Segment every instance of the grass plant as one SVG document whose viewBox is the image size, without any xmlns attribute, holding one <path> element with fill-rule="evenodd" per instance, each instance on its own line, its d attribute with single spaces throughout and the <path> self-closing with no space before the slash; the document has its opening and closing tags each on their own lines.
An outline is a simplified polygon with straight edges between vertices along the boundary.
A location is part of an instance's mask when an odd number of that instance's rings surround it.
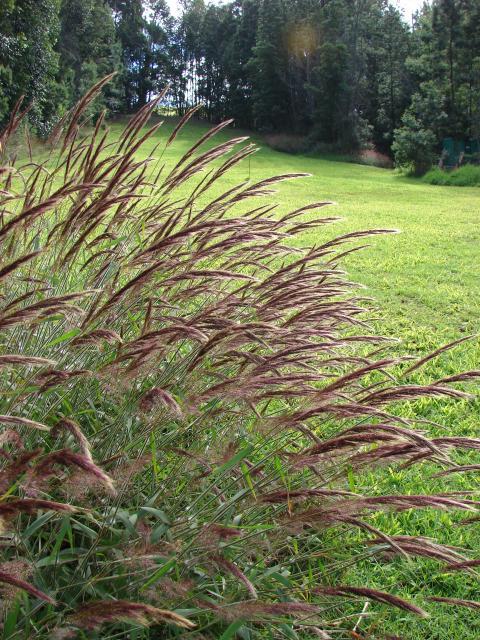
<svg viewBox="0 0 480 640">
<path fill-rule="evenodd" d="M 480 186 L 480 166 L 466 164 L 465 165 L 450 171 L 445 171 L 438 168 L 434 168 L 427 172 L 422 179 L 422 181 L 428 184 L 444 186 L 454 186 L 463 187 L 467 186 L 472 187 L 476 187 Z"/>
<path fill-rule="evenodd" d="M 371 304 L 340 268 L 368 241 L 391 233 L 388 227 L 341 232 L 316 241 L 336 218 L 327 199 L 299 202 L 285 211 L 275 208 L 272 189 L 286 180 L 295 187 L 307 177 L 300 169 L 238 181 L 255 149 L 242 135 L 225 137 L 226 122 L 204 133 L 188 148 L 182 148 L 181 135 L 194 110 L 162 136 L 161 122 L 147 125 L 159 99 L 144 107 L 126 125 L 104 132 L 102 118 L 91 133 L 82 128 L 82 115 L 107 79 L 93 87 L 53 133 L 46 150 L 26 158 L 9 151 L 25 119 L 20 103 L 1 139 L 0 385 L 2 460 L 0 512 L 4 547 L 0 576 L 4 599 L 4 638 L 321 638 L 352 638 L 366 630 L 361 611 L 383 616 L 390 606 L 401 619 L 427 618 L 427 609 L 455 604 L 470 612 L 474 598 L 455 598 L 441 590 L 415 603 L 398 584 L 380 585 L 380 574 L 364 569 L 386 561 L 434 565 L 440 576 L 463 573 L 472 581 L 475 568 L 465 550 L 436 542 L 418 532 L 423 513 L 442 527 L 443 518 L 468 518 L 474 527 L 479 508 L 475 495 L 451 480 L 477 471 L 480 440 L 459 433 L 430 435 L 433 408 L 447 407 L 451 421 L 470 408 L 469 386 L 480 374 L 474 369 L 435 376 L 435 363 L 463 346 L 458 339 L 416 359 L 400 354 L 395 342 L 371 329 Z M 417 477 L 424 474 L 416 492 L 398 490 L 406 477 Z M 368 637 L 386 637 L 378 621 Z M 387 474 L 398 484 L 374 480 Z"/>
</svg>

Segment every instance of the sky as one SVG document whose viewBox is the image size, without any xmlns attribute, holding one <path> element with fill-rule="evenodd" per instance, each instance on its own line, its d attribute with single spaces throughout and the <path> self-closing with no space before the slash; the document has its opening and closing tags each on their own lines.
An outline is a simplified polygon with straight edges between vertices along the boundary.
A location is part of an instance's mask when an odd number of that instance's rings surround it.
<svg viewBox="0 0 480 640">
<path fill-rule="evenodd" d="M 411 15 L 414 11 L 422 6 L 424 0 L 390 0 L 397 4 L 400 8 L 404 10 L 405 18 L 410 19 Z M 177 0 L 168 0 L 173 13 L 177 13 L 178 8 L 178 4 Z"/>
<path fill-rule="evenodd" d="M 398 0 L 398 4 L 400 8 L 404 10 L 404 13 L 407 18 L 409 18 L 413 12 L 420 8 L 423 4 L 423 0 Z"/>
</svg>

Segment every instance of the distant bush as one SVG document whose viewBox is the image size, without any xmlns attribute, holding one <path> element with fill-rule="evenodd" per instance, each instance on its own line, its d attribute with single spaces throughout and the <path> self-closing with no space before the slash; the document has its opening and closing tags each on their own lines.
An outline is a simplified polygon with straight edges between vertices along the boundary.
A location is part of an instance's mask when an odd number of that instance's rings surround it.
<svg viewBox="0 0 480 640">
<path fill-rule="evenodd" d="M 372 149 L 366 149 L 361 151 L 357 157 L 359 162 L 366 165 L 371 166 L 382 168 L 393 168 L 393 162 L 391 158 L 387 155 L 379 152 Z"/>
<path fill-rule="evenodd" d="M 394 140 L 391 148 L 395 159 L 395 165 L 407 173 L 417 176 L 422 176 L 432 167 L 438 150 L 439 133 L 447 118 L 444 108 L 445 97 L 438 85 L 431 81 L 421 82 L 419 91 L 414 94 L 410 105 L 401 118 L 401 126 L 394 131 Z"/>
<path fill-rule="evenodd" d="M 322 227 L 333 218 L 321 215 L 327 202 L 320 201 L 279 215 L 269 200 L 276 182 L 305 175 L 290 174 L 232 186 L 227 171 L 256 150 L 241 137 L 215 144 L 212 139 L 227 123 L 217 125 L 172 165 L 163 166 L 162 156 L 193 112 L 189 111 L 165 141 L 156 134 L 160 124 L 144 129 L 156 101 L 135 114 L 117 140 L 102 133 L 100 119 L 92 136 L 80 134 L 81 114 L 102 87 L 99 83 L 54 131 L 46 165 L 30 162 L 22 166 L 8 153 L 9 143 L 24 116 L 17 110 L 1 138 L 0 200 L 0 519 L 2 539 L 0 586 L 4 616 L 2 639 L 194 639 L 351 637 L 353 619 L 366 600 L 423 616 L 423 609 L 399 597 L 365 585 L 345 585 L 345 569 L 366 558 L 422 557 L 459 570 L 466 558 L 457 551 L 420 536 L 386 535 L 379 531 L 378 514 L 428 508 L 478 511 L 474 497 L 455 493 L 419 495 L 383 495 L 367 483 L 351 483 L 365 469 L 430 461 L 441 466 L 443 474 L 468 470 L 449 461 L 455 449 L 480 449 L 480 441 L 449 437 L 430 438 L 398 413 L 398 404 L 431 397 L 468 398 L 451 384 L 474 378 L 475 371 L 418 386 L 411 374 L 436 354 L 414 363 L 378 353 L 391 342 L 369 332 L 363 300 L 338 266 L 352 244 L 386 230 L 357 231 L 302 249 L 292 243 L 293 236 Z M 150 139 L 152 151 L 139 157 L 138 150 Z M 334 532 L 341 542 L 332 546 Z"/>
<path fill-rule="evenodd" d="M 434 150 L 436 141 L 434 133 L 430 130 L 423 127 L 422 123 L 413 116 L 408 110 L 402 118 L 402 126 L 395 130 L 395 137 L 392 148 L 395 158 L 395 162 L 396 166 L 415 176 L 420 176 L 425 174 L 432 165 L 434 158 Z"/>
<path fill-rule="evenodd" d="M 325 151 L 322 146 L 320 149 L 317 148 L 308 155 L 325 159 L 334 162 L 338 162 L 358 164 L 380 168 L 393 168 L 393 162 L 389 157 L 381 153 L 369 149 L 357 152 L 358 153 L 346 153 L 327 151 Z"/>
<path fill-rule="evenodd" d="M 268 146 L 276 151 L 292 154 L 306 154 L 314 156 L 326 157 L 334 161 L 355 163 L 383 168 L 393 168 L 393 163 L 391 158 L 386 155 L 371 149 L 367 149 L 350 153 L 345 151 L 342 147 L 336 144 L 314 142 L 310 138 L 280 133 L 263 136 Z"/>
<path fill-rule="evenodd" d="M 434 185 L 451 186 L 480 186 L 480 166 L 470 165 L 465 165 L 451 171 L 446 171 L 437 167 L 432 169 L 425 174 L 422 179 L 423 182 Z"/>
<path fill-rule="evenodd" d="M 309 151 L 308 138 L 291 134 L 277 133 L 279 134 L 273 134 L 265 135 L 264 138 L 265 142 L 273 149 L 277 151 L 292 154 L 302 154 Z"/>
</svg>

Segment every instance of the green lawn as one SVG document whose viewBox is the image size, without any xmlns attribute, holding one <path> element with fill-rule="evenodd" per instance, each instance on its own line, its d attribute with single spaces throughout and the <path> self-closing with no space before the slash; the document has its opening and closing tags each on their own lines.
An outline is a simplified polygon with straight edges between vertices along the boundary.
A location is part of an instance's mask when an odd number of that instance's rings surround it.
<svg viewBox="0 0 480 640">
<path fill-rule="evenodd" d="M 312 177 L 281 184 L 277 200 L 285 211 L 313 201 L 330 200 L 338 203 L 325 214 L 342 217 L 341 221 L 324 228 L 319 235 L 303 235 L 302 242 L 313 244 L 332 236 L 355 230 L 374 228 L 398 229 L 402 233 L 369 240 L 373 247 L 350 257 L 346 262 L 351 278 L 367 287 L 367 292 L 378 301 L 383 316 L 382 325 L 388 333 L 402 337 L 410 349 L 430 347 L 471 332 L 478 332 L 480 313 L 480 278 L 477 271 L 480 258 L 480 188 L 432 186 L 397 174 L 391 170 L 309 156 L 295 156 L 274 151 L 255 139 L 260 147 L 258 153 L 231 171 L 221 185 L 222 190 L 248 177 L 255 180 L 282 173 L 308 172 Z M 163 160 L 169 165 L 207 130 L 206 124 L 193 123 L 184 128 L 173 145 L 164 153 Z M 168 121 L 145 146 L 145 151 L 149 150 L 171 131 L 173 124 Z M 245 133 L 230 129 L 213 139 L 217 142 Z M 121 125 L 115 124 L 112 131 L 120 130 Z"/>
<path fill-rule="evenodd" d="M 443 187 L 426 184 L 419 180 L 398 175 L 395 171 L 319 157 L 280 153 L 267 147 L 260 138 L 253 137 L 259 148 L 257 153 L 230 171 L 209 193 L 215 196 L 244 179 L 258 180 L 277 174 L 300 172 L 310 173 L 311 177 L 282 183 L 277 188 L 279 209 L 286 211 L 310 202 L 328 200 L 335 202 L 335 206 L 323 210 L 321 215 L 338 216 L 341 220 L 312 234 L 304 234 L 301 239 L 302 244 L 314 244 L 331 237 L 352 231 L 375 228 L 398 229 L 400 234 L 381 236 L 368 242 L 373 246 L 349 257 L 345 262 L 351 278 L 365 286 L 367 291 L 379 304 L 384 332 L 402 337 L 409 349 L 424 349 L 478 330 L 480 314 L 480 279 L 478 275 L 480 256 L 480 187 Z M 171 166 L 209 127 L 203 123 L 194 122 L 184 127 L 173 144 L 162 153 L 162 143 L 154 157 L 161 155 L 161 163 Z M 154 137 L 143 146 L 141 152 L 147 153 L 170 134 L 176 121 L 167 120 Z M 212 139 L 215 144 L 249 133 L 228 128 Z M 112 134 L 117 135 L 124 126 L 121 122 L 111 125 Z M 46 156 L 45 151 L 39 151 L 39 159 Z"/>
<path fill-rule="evenodd" d="M 380 333 L 401 338 L 400 352 L 424 354 L 452 340 L 480 331 L 480 189 L 430 186 L 401 176 L 390 170 L 303 156 L 289 156 L 263 147 L 250 166 L 253 175 L 303 171 L 311 173 L 311 178 L 283 185 L 280 193 L 281 201 L 292 208 L 310 201 L 329 199 L 339 203 L 333 212 L 344 219 L 319 233 L 331 235 L 367 228 L 393 228 L 402 231 L 397 235 L 381 236 L 362 252 L 352 254 L 347 261 L 349 276 L 366 287 L 366 293 L 378 302 L 376 328 Z M 435 562 L 397 560 L 393 565 L 368 562 L 352 570 L 348 576 L 349 583 L 388 588 L 408 598 L 420 590 L 426 595 L 436 595 L 480 600 L 480 584 L 476 578 L 443 574 Z M 432 618 L 426 621 L 404 617 L 395 611 L 386 619 L 372 619 L 360 626 L 381 639 L 393 631 L 403 638 L 417 640 L 471 640 L 480 636 L 480 615 L 468 609 L 459 610 L 427 603 Z M 469 547 L 480 558 L 480 525 L 458 526 L 459 517 L 453 518 L 448 514 L 423 512 L 379 520 L 379 524 L 392 532 L 437 536 L 442 542 Z M 420 466 L 417 470 L 391 472 L 359 479 L 359 490 L 364 483 L 378 483 L 378 492 L 397 492 L 414 493 L 461 488 L 475 490 L 479 484 L 472 475 L 433 485 L 428 478 L 434 470 Z M 480 401 L 468 404 L 427 401 L 413 405 L 418 414 L 444 426 L 432 429 L 445 434 L 456 433 L 479 437 Z M 428 375 L 440 377 L 461 369 L 480 369 L 480 341 L 475 339 L 461 345 L 428 365 L 419 376 L 419 381 L 426 381 Z M 313 244 L 323 239 L 312 234 L 304 239 Z"/>
<path fill-rule="evenodd" d="M 311 177 L 284 183 L 279 187 L 278 200 L 281 210 L 289 210 L 313 201 L 330 200 L 339 203 L 325 214 L 342 217 L 341 221 L 301 238 L 304 244 L 316 244 L 328 237 L 356 230 L 375 228 L 398 229 L 401 234 L 380 236 L 369 241 L 372 246 L 347 258 L 346 263 L 350 277 L 365 287 L 365 294 L 376 300 L 375 328 L 379 333 L 402 339 L 398 349 L 401 353 L 424 354 L 450 341 L 480 331 L 480 188 L 461 188 L 432 186 L 400 175 L 390 170 L 310 156 L 294 156 L 273 151 L 258 140 L 258 153 L 231 172 L 222 190 L 244 179 L 258 180 L 272 175 L 296 172 L 310 172 Z M 345 578 L 349 583 L 391 589 L 422 604 L 422 596 L 437 595 L 480 600 L 480 583 L 475 577 L 444 574 L 436 562 L 399 560 L 392 563 L 367 562 L 356 567 Z M 377 638 L 384 638 L 393 633 L 412 640 L 472 640 L 480 635 L 480 614 L 468 609 L 455 609 L 424 602 L 432 616 L 429 620 L 420 620 L 385 609 L 385 618 L 368 618 L 359 628 Z M 474 556 L 480 557 L 480 525 L 458 526 L 461 518 L 438 512 L 421 512 L 379 519 L 379 524 L 392 533 L 405 533 L 438 537 L 441 542 L 468 547 Z M 452 476 L 448 481 L 429 480 L 435 469 L 424 466 L 415 470 L 378 473 L 357 479 L 359 492 L 365 483 L 376 484 L 380 493 L 397 492 L 414 493 L 463 489 L 475 490 L 478 484 L 475 477 Z M 411 413 L 440 424 L 431 431 L 479 436 L 480 402 L 464 403 L 428 400 L 412 404 Z M 462 369 L 480 369 L 480 341 L 475 339 L 457 347 L 426 366 L 418 375 L 419 382 L 447 375 Z M 163 157 L 168 165 L 206 130 L 205 125 L 194 123 L 187 126 Z M 240 133 L 231 130 L 221 134 L 217 139 L 224 140 Z M 157 135 L 162 136 L 173 126 L 167 122 Z M 158 140 L 148 143 L 152 148 Z"/>
<path fill-rule="evenodd" d="M 393 171 L 317 157 L 285 155 L 266 148 L 259 139 L 260 151 L 234 170 L 221 185 L 222 192 L 247 177 L 255 180 L 282 173 L 309 172 L 312 177 L 282 184 L 277 195 L 281 210 L 293 209 L 312 201 L 331 200 L 339 203 L 325 215 L 339 215 L 342 221 L 301 238 L 302 243 L 313 245 L 333 236 L 355 230 L 375 228 L 399 229 L 402 233 L 377 237 L 366 250 L 352 254 L 345 262 L 351 278 L 365 287 L 365 295 L 375 298 L 377 309 L 371 321 L 383 335 L 399 337 L 403 342 L 393 348 L 402 353 L 424 354 L 454 339 L 480 331 L 480 188 L 437 187 L 400 176 Z M 421 605 L 423 596 L 439 595 L 480 600 L 480 584 L 475 576 L 445 574 L 435 562 L 403 559 L 389 564 L 369 561 L 352 568 L 344 578 L 352 584 L 391 589 L 400 595 L 412 597 Z M 457 610 L 426 603 L 433 616 L 428 620 L 419 620 L 385 609 L 385 617 L 367 618 L 359 627 L 368 637 L 387 638 L 388 633 L 415 640 L 472 640 L 480 636 L 480 614 L 468 609 Z M 406 533 L 437 536 L 441 542 L 464 546 L 476 557 L 480 557 L 480 524 L 464 526 L 457 524 L 462 518 L 443 513 L 421 512 L 378 518 L 378 524 L 390 533 Z M 377 493 L 437 491 L 476 489 L 478 484 L 474 476 L 453 476 L 447 480 L 429 480 L 434 468 L 421 466 L 416 470 L 395 470 L 354 478 L 356 490 L 361 491 L 363 484 L 373 484 Z M 424 400 L 402 409 L 409 417 L 416 416 L 439 423 L 430 432 L 479 436 L 480 402 L 456 402 Z M 463 369 L 480 369 L 480 341 L 474 338 L 431 362 L 417 374 L 418 381 L 441 377 Z M 193 123 L 184 129 L 175 143 L 164 152 L 162 160 L 170 166 L 206 129 L 205 125 Z M 169 121 L 145 147 L 145 153 L 172 129 L 173 124 Z M 218 137 L 222 141 L 238 133 L 229 130 Z M 122 124 L 114 124 L 113 131 L 117 133 Z"/>
</svg>

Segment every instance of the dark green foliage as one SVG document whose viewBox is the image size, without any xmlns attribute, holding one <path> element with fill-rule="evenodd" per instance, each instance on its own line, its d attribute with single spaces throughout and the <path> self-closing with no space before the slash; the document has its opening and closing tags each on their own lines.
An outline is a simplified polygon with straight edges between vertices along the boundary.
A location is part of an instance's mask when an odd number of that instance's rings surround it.
<svg viewBox="0 0 480 640">
<path fill-rule="evenodd" d="M 409 110 L 404 115 L 402 119 L 402 126 L 395 131 L 395 140 L 392 146 L 397 166 L 401 167 L 417 176 L 422 175 L 431 167 L 434 159 L 435 142 L 436 142 L 434 133 L 429 129 L 424 127 L 422 122 L 416 118 L 414 114 Z"/>
<path fill-rule="evenodd" d="M 367 108 L 368 119 L 374 126 L 374 142 L 380 149 L 389 150 L 393 141 L 394 131 L 400 124 L 401 117 L 408 105 L 412 89 L 412 84 L 410 75 L 405 62 L 411 50 L 411 36 L 408 26 L 401 18 L 396 8 L 389 6 L 382 16 L 377 33 L 377 41 L 369 56 L 370 73 L 374 79 L 368 102 L 371 106 Z"/>
<path fill-rule="evenodd" d="M 124 94 L 125 99 L 124 110 L 131 111 L 146 103 L 149 86 L 149 80 L 144 70 L 148 64 L 147 58 L 148 54 L 148 44 L 143 15 L 142 0 L 110 0 L 110 4 L 114 7 L 114 11 L 118 37 L 121 44 L 122 51 Z"/>
<path fill-rule="evenodd" d="M 146 49 L 144 59 L 143 73 L 145 80 L 144 93 L 139 98 L 140 105 L 146 102 L 149 98 L 162 90 L 170 81 L 172 77 L 171 43 L 174 33 L 174 21 L 170 13 L 169 6 L 167 0 L 148 0 L 149 19 L 145 23 L 146 43 Z"/>
<path fill-rule="evenodd" d="M 418 17 L 412 40 L 412 54 L 406 63 L 416 84 L 407 116 L 411 127 L 413 117 L 422 131 L 429 131 L 434 143 L 427 143 L 438 153 L 441 140 L 445 136 L 462 139 L 479 136 L 480 130 L 480 41 L 478 27 L 480 15 L 480 1 L 436 0 L 431 7 L 425 7 Z M 397 154 L 399 148 L 405 149 L 406 132 L 404 123 L 398 130 L 395 148 Z M 410 154 L 402 155 L 401 164 L 417 153 L 411 145 Z M 422 143 L 427 142 L 422 136 Z M 430 168 L 424 164 L 423 169 Z"/>
<path fill-rule="evenodd" d="M 336 144 L 344 135 L 343 125 L 346 118 L 346 89 L 347 81 L 346 77 L 348 56 L 346 46 L 342 43 L 333 43 L 327 42 L 318 48 L 318 64 L 313 70 L 313 82 L 312 88 L 316 100 L 314 135 L 318 141 Z"/>
<path fill-rule="evenodd" d="M 286 17 L 285 4 L 283 0 L 264 0 L 260 3 L 256 43 L 253 49 L 253 55 L 249 63 L 249 67 L 253 86 L 253 108 L 254 126 L 261 130 L 276 130 L 289 129 L 291 125 L 288 86 L 286 82 L 286 69 L 287 65 L 286 44 L 284 28 Z"/>
<path fill-rule="evenodd" d="M 443 109 L 444 100 L 441 91 L 431 82 L 423 82 L 420 87 L 418 92 L 413 95 L 411 105 L 402 117 L 402 124 L 395 132 L 395 138 L 392 147 L 396 163 L 400 167 L 410 170 L 416 175 L 423 175 L 431 166 L 438 149 L 438 141 L 448 116 Z"/>
<path fill-rule="evenodd" d="M 63 83 L 66 89 L 68 107 L 76 102 L 88 89 L 100 79 L 113 72 L 121 72 L 121 48 L 116 36 L 112 13 L 106 2 L 94 0 L 63 0 L 60 13 L 61 28 L 57 48 L 60 58 L 59 83 Z M 111 113 L 119 111 L 124 103 L 119 78 L 92 104 L 91 111 L 97 115 L 104 107 Z"/>
<path fill-rule="evenodd" d="M 24 94 L 27 102 L 33 105 L 30 114 L 30 119 L 40 133 L 47 133 L 57 113 L 57 106 L 63 97 L 61 88 L 56 84 L 55 77 L 58 67 L 58 57 L 54 50 L 54 45 L 58 36 L 59 26 L 58 16 L 59 0 L 9 0 L 0 4 L 0 121 L 5 119 L 19 97 Z"/>
<path fill-rule="evenodd" d="M 249 70 L 248 63 L 251 57 L 256 38 L 259 3 L 255 0 L 235 0 L 230 6 L 230 19 L 234 24 L 235 28 L 234 33 L 230 40 L 225 42 L 224 63 L 227 75 L 228 85 L 226 99 L 227 104 L 226 115 L 232 117 L 239 126 L 253 128 L 253 95 L 252 76 Z"/>
<path fill-rule="evenodd" d="M 309 138 L 310 147 L 350 153 L 372 148 L 392 156 L 395 132 L 405 130 L 404 114 L 411 125 L 434 134 L 433 153 L 437 153 L 442 137 L 473 138 L 480 136 L 480 0 L 435 0 L 417 13 L 411 26 L 397 8 L 381 0 L 229 0 L 220 4 L 202 0 L 180 0 L 178 13 L 172 16 L 168 0 L 4 0 L 0 8 L 0 119 L 4 118 L 22 93 L 35 102 L 30 118 L 39 132 L 47 132 L 90 84 L 114 70 L 117 78 L 90 107 L 89 117 L 103 111 L 129 113 L 143 106 L 169 85 L 163 105 L 169 112 L 181 116 L 200 103 L 196 116 L 214 123 L 233 117 L 237 126 Z"/>
<path fill-rule="evenodd" d="M 226 83 L 225 50 L 234 35 L 234 24 L 231 18 L 231 12 L 227 9 L 210 5 L 206 10 L 203 19 L 200 41 L 201 72 L 198 86 L 199 98 L 204 105 L 208 122 L 219 122 L 225 115 L 227 106 L 226 101 Z"/>
</svg>

